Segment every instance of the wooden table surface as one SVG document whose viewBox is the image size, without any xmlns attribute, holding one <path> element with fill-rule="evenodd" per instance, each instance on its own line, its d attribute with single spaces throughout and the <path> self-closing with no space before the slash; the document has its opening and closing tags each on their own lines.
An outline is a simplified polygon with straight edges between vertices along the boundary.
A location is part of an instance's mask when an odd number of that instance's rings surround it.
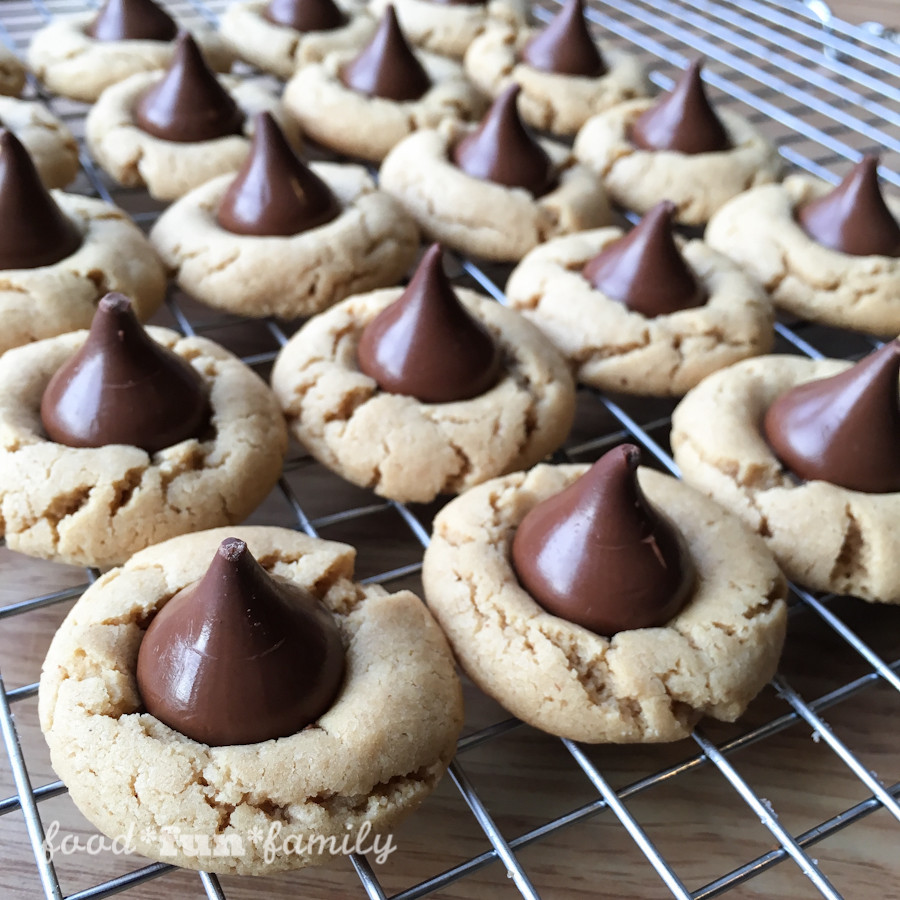
<svg viewBox="0 0 900 900">
<path fill-rule="evenodd" d="M 522 725 L 466 751 L 459 761 L 504 837 L 511 840 L 566 815 L 573 822 L 517 850 L 518 858 L 543 898 L 647 900 L 672 896 L 620 823 L 599 801 L 597 790 L 561 742 Z M 900 900 L 900 823 L 867 801 L 871 793 L 809 723 L 784 718 L 791 710 L 783 695 L 768 686 L 737 725 L 703 722 L 702 732 L 719 746 L 750 733 L 754 740 L 738 740 L 728 757 L 739 775 L 794 836 L 852 812 L 847 828 L 828 828 L 828 837 L 808 850 L 843 897 L 859 900 Z M 778 844 L 717 768 L 703 759 L 694 740 L 661 747 L 585 747 L 587 757 L 615 789 L 629 788 L 627 807 L 680 878 L 692 891 L 756 859 L 765 871 L 725 893 L 728 898 L 810 899 L 821 895 L 792 860 L 766 868 L 765 858 Z M 811 609 L 796 607 L 780 675 L 807 702 L 826 697 L 822 711 L 835 737 L 844 742 L 861 766 L 889 787 L 900 781 L 900 759 L 897 752 L 900 693 L 872 675 L 872 667 Z M 399 850 L 375 873 L 389 896 L 490 850 L 490 844 L 449 777 L 420 810 L 394 833 Z M 322 536 L 357 545 L 361 578 L 415 561 L 420 551 L 396 513 L 384 508 L 358 520 L 329 523 Z M 0 620 L 0 667 L 8 690 L 35 682 L 51 635 L 73 603 L 66 601 Z M 222 878 L 222 888 L 228 899 L 363 897 L 351 864 L 339 860 L 320 869 L 259 879 Z M 4 605 L 83 584 L 85 571 L 27 559 L 0 548 L 0 616 Z M 0 898 L 23 900 L 42 896 L 20 810 L 0 816 Z M 848 599 L 833 602 L 829 608 L 885 660 L 900 656 L 900 608 L 884 608 Z M 287 477 L 311 515 L 320 516 L 372 502 L 372 496 L 345 485 L 316 465 L 298 463 Z M 108 853 L 57 856 L 57 868 L 65 893 L 71 894 L 141 867 L 147 860 Z M 55 780 L 37 722 L 35 696 L 14 704 L 15 720 L 33 786 Z M 520 896 L 502 865 L 492 862 L 431 894 L 444 899 Z M 176 872 L 131 889 L 126 896 L 141 900 L 207 896 L 196 874 Z M 900 2 L 833 0 L 834 11 L 853 22 L 873 19 L 900 26 Z M 61 834 L 91 835 L 92 830 L 64 794 L 39 804 L 44 824 L 58 820 Z M 466 735 L 507 718 L 500 708 L 466 683 Z M 574 441 L 615 428 L 611 417 L 595 400 L 583 400 Z M 292 524 L 291 513 L 282 496 L 276 494 L 251 521 Z M 246 353 L 248 328 L 226 327 L 217 339 Z M 16 794 L 9 765 L 0 752 L 0 799 Z M 390 581 L 390 587 L 420 589 L 416 575 Z M 641 422 L 668 412 L 672 405 L 649 405 Z M 431 510 L 416 510 L 426 520 Z"/>
</svg>

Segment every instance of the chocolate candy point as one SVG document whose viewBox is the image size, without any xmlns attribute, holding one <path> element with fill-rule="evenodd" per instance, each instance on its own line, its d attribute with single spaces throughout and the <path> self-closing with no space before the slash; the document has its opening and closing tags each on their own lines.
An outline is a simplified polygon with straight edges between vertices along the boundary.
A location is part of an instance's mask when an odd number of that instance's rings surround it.
<svg viewBox="0 0 900 900">
<path fill-rule="evenodd" d="M 497 183 L 509 187 L 522 187 L 538 197 L 555 187 L 557 180 L 556 168 L 547 153 L 522 122 L 517 109 L 517 100 L 521 87 L 514 83 L 504 90 L 495 100 L 475 131 L 463 138 L 452 150 L 452 160 L 461 169 L 472 177 Z"/>
<path fill-rule="evenodd" d="M 521 585 L 547 612 L 608 637 L 621 631 L 664 625 L 682 608 L 694 588 L 695 569 L 679 532 L 649 505 L 635 477 L 641 452 L 633 445 L 621 445 L 608 451 L 575 483 L 531 509 L 517 528 L 512 544 L 512 562 Z"/>
<path fill-rule="evenodd" d="M 701 76 L 702 60 L 695 60 L 687 68 L 671 91 L 663 96 L 656 104 L 642 114 L 632 125 L 629 136 L 632 142 L 641 149 L 656 151 L 667 150 L 690 154 L 728 150 L 733 146 L 726 129 L 710 104 L 705 92 Z"/>
<path fill-rule="evenodd" d="M 90 25 L 85 29 L 88 35 L 98 41 L 151 40 L 168 42 L 175 38 L 178 28 L 176 23 L 165 10 L 151 0 L 108 0 Z"/>
<path fill-rule="evenodd" d="M 596 77 L 606 74 L 607 68 L 600 52 L 590 33 L 584 15 L 583 0 L 566 0 L 565 4 L 548 25 L 528 41 L 521 52 L 521 59 L 537 70 L 575 76 Z"/>
<path fill-rule="evenodd" d="M 300 32 L 328 31 L 343 27 L 349 19 L 332 0 L 271 0 L 263 10 L 263 16 L 272 23 L 288 27 Z"/>
<path fill-rule="evenodd" d="M 458 299 L 443 269 L 441 247 L 435 243 L 425 254 L 408 286 L 399 299 L 386 308 L 365 327 L 358 347 L 357 356 L 360 369 L 375 380 L 381 389 L 392 393 L 412 396 L 426 403 L 443 403 L 464 400 L 483 394 L 497 382 L 501 371 L 500 353 L 493 339 L 484 327 L 472 317 Z"/>
<path fill-rule="evenodd" d="M 419 99 L 430 89 L 432 82 L 421 63 L 412 50 L 400 28 L 393 6 L 388 6 L 385 10 L 376 33 L 370 42 L 357 57 L 342 67 L 339 74 L 340 79 L 345 86 L 366 95 L 398 101 L 407 101 Z"/>
<path fill-rule="evenodd" d="M 648 318 L 702 305 L 708 297 L 707 291 L 685 260 L 675 242 L 672 230 L 672 217 L 676 206 L 669 201 L 662 201 L 646 214 L 632 231 L 607 246 L 584 266 L 582 274 L 599 292 Z"/>
<path fill-rule="evenodd" d="M 73 447 L 97 447 L 122 444 L 140 447 L 150 454 L 201 434 L 209 422 L 210 410 L 206 387 L 199 375 L 186 361 L 150 338 L 137 319 L 127 297 L 111 292 L 101 299 L 85 342 L 79 351 L 53 375 L 43 394 L 40 413 L 45 430 L 51 441 Z"/>
<path fill-rule="evenodd" d="M 220 226 L 232 233 L 261 236 L 289 236 L 320 226 L 334 219 L 341 211 L 340 204 L 328 186 L 299 159 L 287 142 L 270 113 L 261 113 L 255 119 L 255 130 L 250 152 L 220 203 L 217 219 Z"/>
<path fill-rule="evenodd" d="M 814 240 L 831 249 L 856 256 L 879 255 L 897 258 L 900 254 L 900 225 L 889 210 L 879 187 L 877 171 L 878 158 L 870 154 L 862 159 L 833 191 L 823 197 L 805 204 L 797 211 L 797 219 L 804 231 Z"/>
<path fill-rule="evenodd" d="M 0 269 L 31 269 L 54 264 L 75 252 L 81 246 L 82 236 L 73 223 L 65 216 L 42 183 L 32 160 L 24 146 L 10 131 L 0 129 Z"/>
<path fill-rule="evenodd" d="M 162 79 L 145 91 L 134 106 L 135 123 L 144 131 L 163 140 L 182 143 L 199 142 L 242 133 L 244 115 L 234 100 L 221 84 L 204 59 L 200 50 L 189 34 L 182 33 L 178 39 L 172 59 Z"/>
<path fill-rule="evenodd" d="M 763 429 L 766 439 L 781 462 L 796 475 L 805 480 L 820 480 L 852 490 L 870 493 L 900 492 L 900 392 L 897 387 L 900 376 L 900 340 L 894 340 L 839 375 L 802 384 L 777 398 L 764 415 Z"/>
<path fill-rule="evenodd" d="M 193 740 L 216 747 L 255 743 L 295 734 L 316 721 L 332 706 L 343 681 L 344 653 L 340 632 L 330 612 L 301 587 L 274 579 L 260 566 L 243 541 L 230 537 L 221 544 L 203 578 L 173 596 L 150 623 L 139 649 L 137 667 L 138 689 L 147 711 L 165 724 Z"/>
</svg>

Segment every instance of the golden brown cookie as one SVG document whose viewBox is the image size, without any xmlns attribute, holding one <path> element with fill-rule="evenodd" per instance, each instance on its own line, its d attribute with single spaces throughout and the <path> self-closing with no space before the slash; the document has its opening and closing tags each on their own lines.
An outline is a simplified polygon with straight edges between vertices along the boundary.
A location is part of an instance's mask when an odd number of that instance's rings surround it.
<svg viewBox="0 0 900 900">
<path fill-rule="evenodd" d="M 557 238 L 533 249 L 514 270 L 505 288 L 510 306 L 519 310 L 545 333 L 576 368 L 578 380 L 599 389 L 657 396 L 681 396 L 709 373 L 744 358 L 769 351 L 773 342 L 773 310 L 767 296 L 755 280 L 699 239 L 684 243 L 682 253 L 709 295 L 703 305 L 649 318 L 600 292 L 580 273 L 585 264 L 604 248 L 623 235 L 620 229 L 608 228 Z"/>
<path fill-rule="evenodd" d="M 294 434 L 316 458 L 347 480 L 373 490 L 376 494 L 402 501 L 428 502 L 441 493 L 457 493 L 496 475 L 533 465 L 563 443 L 574 417 L 574 385 L 564 360 L 539 331 L 517 314 L 472 291 L 460 289 L 456 293 L 471 314 L 486 327 L 502 351 L 505 372 L 493 388 L 469 400 L 428 404 L 411 397 L 379 390 L 376 380 L 359 370 L 356 353 L 363 327 L 403 293 L 398 287 L 351 297 L 307 323 L 281 351 L 272 374 L 272 385 Z"/>
<path fill-rule="evenodd" d="M 640 484 L 650 502 L 678 527 L 686 541 L 697 572 L 694 593 L 680 612 L 664 626 L 623 631 L 608 639 L 544 611 L 520 585 L 511 564 L 510 547 L 515 528 L 537 503 L 560 492 L 588 469 L 585 465 L 540 466 L 526 473 L 517 473 L 482 484 L 449 503 L 435 519 L 431 544 L 425 554 L 423 579 L 427 601 L 448 637 L 464 670 L 483 690 L 524 721 L 550 733 L 581 741 L 623 743 L 672 741 L 686 736 L 703 715 L 733 722 L 775 672 L 786 630 L 785 581 L 761 540 L 738 521 L 690 487 L 650 469 L 640 469 Z"/>
<path fill-rule="evenodd" d="M 94 583 L 74 607 L 55 636 L 44 664 L 39 697 L 40 718 L 54 767 L 84 815 L 109 836 L 131 834 L 134 846 L 146 856 L 194 869 L 255 875 L 329 862 L 333 857 L 314 837 L 354 847 L 357 838 L 386 831 L 420 804 L 441 778 L 449 764 L 462 723 L 462 694 L 446 641 L 422 602 L 407 590 L 389 595 L 382 587 L 353 582 L 354 550 L 346 545 L 313 539 L 285 528 L 226 528 L 183 536 L 145 550 Z M 177 591 L 201 577 L 221 540 L 232 535 L 242 538 L 271 575 L 306 589 L 334 614 L 346 651 L 346 675 L 335 703 L 316 723 L 296 734 L 256 744 L 211 747 L 186 738 L 143 711 L 134 673 L 139 645 L 152 618 Z M 216 842 L 207 853 L 190 855 L 171 835 L 203 835 Z"/>
<path fill-rule="evenodd" d="M 119 564 L 139 549 L 181 533 L 242 521 L 260 503 L 278 479 L 288 438 L 276 401 L 264 382 L 239 360 L 213 342 L 200 337 L 185 338 L 167 329 L 149 328 L 150 335 L 193 365 L 210 391 L 211 429 L 204 437 L 185 440 L 152 454 L 135 446 L 69 447 L 47 439 L 40 417 L 41 398 L 52 376 L 84 343 L 87 332 L 81 331 L 50 338 L 5 353 L 0 359 L 0 519 L 8 548 L 34 556 L 102 568 Z"/>
<path fill-rule="evenodd" d="M 4 45 L 0 44 L 0 95 L 19 96 L 26 80 L 26 67 L 12 51 Z"/>
</svg>

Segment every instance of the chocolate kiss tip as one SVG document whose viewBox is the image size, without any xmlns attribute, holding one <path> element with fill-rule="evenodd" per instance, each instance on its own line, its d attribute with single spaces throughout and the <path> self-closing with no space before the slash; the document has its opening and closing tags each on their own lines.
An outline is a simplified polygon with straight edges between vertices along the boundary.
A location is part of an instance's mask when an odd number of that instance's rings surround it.
<svg viewBox="0 0 900 900">
<path fill-rule="evenodd" d="M 523 48 L 521 56 L 524 62 L 536 69 L 566 75 L 586 77 L 599 77 L 608 71 L 602 56 L 588 28 L 584 15 L 583 0 L 567 0 L 548 25 L 531 38 Z"/>
<path fill-rule="evenodd" d="M 852 490 L 868 493 L 892 493 L 900 491 L 900 391 L 897 386 L 900 375 L 900 341 L 893 340 L 840 374 L 802 384 L 780 395 L 767 409 L 763 423 L 763 432 L 774 453 L 786 468 L 802 479 L 824 481 Z"/>
<path fill-rule="evenodd" d="M 649 211 L 632 231 L 605 247 L 583 267 L 582 274 L 595 288 L 609 298 L 648 318 L 669 314 L 702 305 L 708 298 L 708 292 L 684 258 L 674 239 L 671 220 L 676 206 L 665 199 Z"/>
<path fill-rule="evenodd" d="M 179 592 L 158 612 L 146 631 L 138 652 L 137 683 L 146 710 L 165 724 L 192 739 L 213 746 L 251 744 L 295 734 L 319 718 L 332 706 L 343 681 L 344 653 L 340 632 L 332 615 L 318 600 L 297 585 L 274 579 L 254 558 L 244 540 L 229 538 L 220 544 L 204 576 Z"/>
<path fill-rule="evenodd" d="M 818 243 L 830 249 L 856 256 L 882 255 L 895 258 L 900 256 L 900 225 L 887 205 L 881 192 L 877 171 L 879 160 L 874 154 L 863 157 L 831 192 L 802 206 L 796 213 L 798 222 L 808 236 Z"/>
<path fill-rule="evenodd" d="M 29 153 L 12 131 L 2 129 L 0 133 L 0 269 L 32 269 L 52 265 L 74 253 L 82 244 L 81 233 L 67 216 L 63 213 L 42 183 Z"/>
<path fill-rule="evenodd" d="M 420 99 L 430 88 L 432 83 L 430 78 L 409 44 L 401 29 L 393 5 L 388 5 L 385 10 L 375 34 L 369 44 L 352 60 L 341 68 L 339 78 L 345 86 L 363 94 L 401 102 Z"/>
<path fill-rule="evenodd" d="M 694 566 L 677 530 L 648 504 L 636 477 L 641 452 L 633 445 L 620 445 L 602 456 L 586 473 L 562 491 L 536 505 L 525 515 L 513 538 L 511 553 L 513 565 L 522 586 L 545 611 L 608 637 L 620 631 L 661 625 L 670 620 L 687 601 L 694 583 Z"/>
<path fill-rule="evenodd" d="M 292 150 L 271 113 L 263 112 L 256 115 L 254 135 L 249 153 L 220 203 L 216 218 L 222 228 L 236 234 L 256 236 L 292 236 L 330 222 L 340 214 L 341 206 L 331 190 Z"/>
<path fill-rule="evenodd" d="M 374 318 L 363 330 L 357 350 L 357 358 L 360 370 L 374 379 L 383 391 L 415 397 L 423 403 L 444 403 L 466 400 L 481 394 L 493 387 L 501 374 L 501 355 L 493 339 L 482 325 L 469 314 L 456 295 L 443 269 L 441 246 L 434 243 L 425 254 L 403 294 Z"/>
<path fill-rule="evenodd" d="M 107 0 L 95 19 L 86 29 L 86 33 L 97 41 L 144 40 L 171 41 L 176 35 L 178 26 L 165 10 L 151 0 Z"/>
<path fill-rule="evenodd" d="M 52 441 L 72 447 L 100 447 L 110 445 L 131 445 L 152 453 L 198 435 L 207 427 L 210 413 L 206 387 L 199 375 L 186 361 L 152 339 L 138 322 L 129 300 L 121 294 L 107 294 L 99 303 L 84 345 L 51 377 L 42 397 L 40 412 L 45 431 Z"/>
</svg>

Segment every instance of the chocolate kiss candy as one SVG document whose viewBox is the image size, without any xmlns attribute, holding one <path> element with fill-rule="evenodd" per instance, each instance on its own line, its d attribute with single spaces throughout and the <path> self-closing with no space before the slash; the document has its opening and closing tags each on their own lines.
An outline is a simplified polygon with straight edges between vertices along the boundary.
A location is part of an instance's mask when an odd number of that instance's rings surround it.
<svg viewBox="0 0 900 900">
<path fill-rule="evenodd" d="M 889 210 L 879 188 L 877 172 L 878 157 L 866 156 L 858 163 L 835 189 L 826 196 L 808 203 L 797 211 L 797 218 L 803 229 L 812 239 L 829 248 L 845 253 L 858 256 L 875 255 L 900 257 L 900 226 Z"/>
<path fill-rule="evenodd" d="M 788 469 L 804 480 L 820 480 L 853 490 L 871 493 L 900 492 L 900 393 L 897 386 L 900 373 L 900 340 L 894 340 L 841 374 L 803 384 L 779 396 L 766 412 L 763 428 L 767 440 L 777 456 Z"/>
<path fill-rule="evenodd" d="M 546 193 L 556 185 L 557 179 L 555 167 L 549 156 L 524 125 L 517 111 L 516 102 L 520 89 L 519 85 L 513 84 L 503 91 L 493 103 L 476 130 L 460 141 L 452 151 L 452 159 L 458 167 L 473 177 L 507 186 L 524 188 L 537 197 Z"/>
<path fill-rule="evenodd" d="M 230 537 L 222 542 L 205 575 L 173 596 L 150 623 L 138 652 L 137 684 L 147 711 L 165 724 L 193 740 L 213 746 L 255 743 L 295 734 L 318 719 L 333 703 L 343 679 L 344 652 L 337 624 L 324 606 L 299 586 L 275 580 L 261 567 L 242 540 Z"/>
<path fill-rule="evenodd" d="M 431 88 L 431 79 L 410 47 L 399 25 L 393 6 L 387 6 L 376 33 L 370 42 L 356 58 L 342 67 L 339 77 L 344 85 L 362 94 L 398 101 L 417 100 Z"/>
<path fill-rule="evenodd" d="M 703 305 L 708 296 L 705 289 L 683 257 L 673 238 L 671 219 L 676 206 L 669 201 L 662 201 L 649 211 L 631 232 L 607 246 L 584 266 L 582 274 L 597 289 L 608 297 L 649 318 Z"/>
<path fill-rule="evenodd" d="M 30 156 L 21 143 L 10 131 L 2 130 L 0 134 L 0 269 L 30 269 L 54 264 L 75 252 L 82 243 L 81 233 L 61 211 L 42 183 Z"/>
<path fill-rule="evenodd" d="M 426 253 L 404 293 L 369 323 L 363 331 L 358 348 L 358 361 L 361 371 L 375 379 L 383 390 L 393 393 L 413 396 L 425 403 L 440 403 L 464 400 L 482 394 L 497 382 L 501 367 L 500 354 L 493 340 L 484 327 L 469 314 L 457 298 L 443 270 L 440 245 L 434 244 Z"/>
<path fill-rule="evenodd" d="M 264 9 L 263 16 L 271 22 L 302 32 L 327 31 L 339 28 L 346 24 L 348 19 L 332 0 L 271 0 Z"/>
<path fill-rule="evenodd" d="M 695 60 L 687 68 L 672 90 L 638 118 L 631 127 L 630 140 L 640 148 L 653 151 L 669 150 L 690 154 L 728 150 L 732 145 L 725 128 L 708 101 L 700 75 L 702 64 L 700 60 Z"/>
<path fill-rule="evenodd" d="M 340 213 L 340 205 L 328 186 L 295 155 L 269 112 L 256 117 L 256 126 L 250 153 L 221 201 L 217 217 L 220 226 L 233 233 L 262 236 L 282 236 L 293 235 L 329 222 Z"/>
<path fill-rule="evenodd" d="M 607 637 L 626 630 L 662 625 L 671 619 L 687 601 L 694 584 L 694 566 L 677 530 L 654 511 L 645 498 L 635 477 L 641 454 L 635 445 L 621 445 L 607 452 L 584 475 L 566 489 L 532 508 L 519 525 L 512 542 L 512 559 L 520 583 L 542 607 L 552 614 Z"/>
<path fill-rule="evenodd" d="M 198 435 L 207 425 L 210 414 L 206 388 L 199 375 L 187 362 L 149 337 L 135 316 L 127 297 L 111 292 L 100 300 L 86 341 L 79 351 L 54 374 L 44 392 L 41 404 L 41 416 L 45 430 L 52 441 L 72 447 L 98 447 L 118 444 L 133 445 L 151 453 Z"/>
<path fill-rule="evenodd" d="M 576 76 L 599 77 L 607 72 L 607 67 L 589 31 L 585 20 L 582 0 L 566 0 L 565 4 L 548 25 L 526 43 L 521 54 L 522 59 L 532 67 L 544 71 Z"/>
<path fill-rule="evenodd" d="M 177 24 L 164 10 L 151 0 L 108 0 L 93 21 L 85 30 L 88 35 L 99 41 L 143 40 L 171 41 L 177 34 Z"/>
<path fill-rule="evenodd" d="M 135 121 L 142 130 L 156 137 L 169 141 L 185 143 L 204 141 L 242 132 L 244 115 L 229 93 L 224 89 L 206 63 L 201 52 L 190 35 L 183 33 L 179 38 L 170 64 L 162 79 L 147 90 L 139 99 L 134 110 Z"/>
</svg>

